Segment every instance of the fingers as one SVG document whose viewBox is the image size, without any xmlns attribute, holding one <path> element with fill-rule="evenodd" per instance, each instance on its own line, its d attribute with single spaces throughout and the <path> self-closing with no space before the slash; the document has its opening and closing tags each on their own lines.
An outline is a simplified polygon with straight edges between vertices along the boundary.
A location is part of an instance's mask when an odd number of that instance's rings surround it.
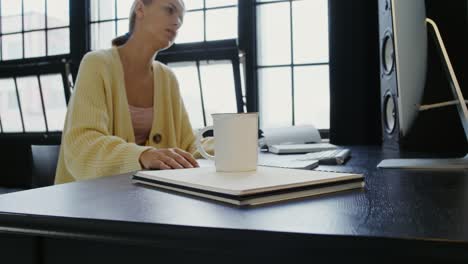
<svg viewBox="0 0 468 264">
<path fill-rule="evenodd" d="M 199 165 L 197 163 L 190 154 L 182 150 L 175 148 L 173 149 L 160 150 L 162 151 L 164 155 L 161 159 L 165 164 L 169 166 L 173 169 L 193 168 Z"/>
<path fill-rule="evenodd" d="M 162 158 L 162 161 L 173 169 L 183 169 L 184 167 L 174 158 L 167 156 L 166 156 Z"/>
<path fill-rule="evenodd" d="M 198 163 L 191 154 L 187 152 L 180 149 L 175 149 L 176 153 L 177 153 L 183 157 L 194 167 L 199 167 L 199 165 Z"/>
<path fill-rule="evenodd" d="M 189 153 L 177 148 L 171 149 L 163 149 L 148 151 L 150 156 L 152 157 L 148 157 L 144 152 L 143 163 L 147 168 L 164 170 L 169 169 L 178 169 L 199 167 L 197 162 L 190 153 Z"/>
<path fill-rule="evenodd" d="M 156 160 L 156 162 L 154 163 L 156 163 L 154 167 L 155 169 L 166 170 L 172 169 L 171 167 L 164 162 L 160 160 Z"/>
<path fill-rule="evenodd" d="M 173 160 L 164 160 L 165 163 L 169 165 L 173 168 L 175 169 L 188 168 L 193 168 L 199 165 L 197 163 L 190 154 L 180 149 L 176 148 L 172 149 L 169 149 L 169 152 L 167 156 Z"/>
</svg>

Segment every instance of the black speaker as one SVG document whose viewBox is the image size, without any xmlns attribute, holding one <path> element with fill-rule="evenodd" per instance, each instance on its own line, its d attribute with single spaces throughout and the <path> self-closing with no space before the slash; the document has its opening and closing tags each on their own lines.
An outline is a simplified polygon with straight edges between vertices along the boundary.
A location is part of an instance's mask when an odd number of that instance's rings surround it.
<svg viewBox="0 0 468 264">
<path fill-rule="evenodd" d="M 385 148 L 398 149 L 400 139 L 399 116 L 397 108 L 397 78 L 396 74 L 395 47 L 392 10 L 392 0 L 379 0 L 378 6 L 379 12 L 379 34 L 380 56 L 380 84 L 381 106 L 382 133 L 383 139 L 383 145 Z"/>
<path fill-rule="evenodd" d="M 426 41 L 427 46 L 421 45 L 421 50 L 416 49 L 424 42 L 412 44 L 404 39 L 422 40 L 423 36 L 408 35 L 407 27 L 412 27 L 409 23 L 413 23 L 411 13 L 419 19 L 424 11 L 426 16 L 435 20 L 439 26 L 449 54 L 466 98 L 467 97 L 468 79 L 465 73 L 467 64 L 467 50 L 466 52 L 468 22 L 465 17 L 468 4 L 467 0 L 455 0 L 443 3 L 438 0 L 415 1 L 393 0 L 378 0 L 379 24 L 380 97 L 382 144 L 385 149 L 431 152 L 451 152 L 466 151 L 467 144 L 456 107 L 447 107 L 421 112 L 417 112 L 414 107 L 409 113 L 409 104 L 398 105 L 408 99 L 407 89 L 425 89 L 421 100 L 410 100 L 415 104 L 432 104 L 455 99 L 450 89 L 448 77 L 444 70 L 443 61 L 439 53 L 430 27 L 427 28 Z M 427 56 L 426 71 L 425 78 L 419 76 L 419 82 L 408 82 L 408 76 L 421 73 L 422 56 Z M 419 67 L 407 67 L 413 62 L 406 57 L 414 58 L 421 63 L 413 65 Z M 420 27 L 413 28 L 415 34 L 421 33 Z M 406 86 L 398 88 L 399 82 L 403 82 Z M 400 109 L 406 110 L 400 114 Z M 419 56 L 413 55 L 415 51 Z M 425 85 L 420 83 L 425 80 Z"/>
</svg>

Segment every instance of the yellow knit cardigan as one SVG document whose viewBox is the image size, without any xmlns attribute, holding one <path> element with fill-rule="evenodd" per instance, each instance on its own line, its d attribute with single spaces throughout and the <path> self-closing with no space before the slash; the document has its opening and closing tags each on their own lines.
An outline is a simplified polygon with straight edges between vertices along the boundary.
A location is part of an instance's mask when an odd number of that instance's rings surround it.
<svg viewBox="0 0 468 264">
<path fill-rule="evenodd" d="M 169 148 L 178 147 L 196 155 L 195 138 L 188 116 L 181 98 L 177 80 L 172 71 L 164 65 L 157 62 L 153 62 L 154 84 L 154 119 L 149 139 L 144 147 L 135 144 L 135 138 L 128 106 L 123 70 L 118 51 L 115 47 L 110 49 L 90 52 L 82 59 L 74 91 L 69 104 L 66 120 L 62 136 L 62 140 L 55 180 L 57 184 L 125 173 L 142 169 L 139 160 L 140 154 L 151 147 L 160 148 Z M 155 142 L 152 138 L 156 138 L 159 142 Z M 208 141 L 206 145 L 213 145 Z M 158 134 L 162 137 L 153 137 Z"/>
</svg>

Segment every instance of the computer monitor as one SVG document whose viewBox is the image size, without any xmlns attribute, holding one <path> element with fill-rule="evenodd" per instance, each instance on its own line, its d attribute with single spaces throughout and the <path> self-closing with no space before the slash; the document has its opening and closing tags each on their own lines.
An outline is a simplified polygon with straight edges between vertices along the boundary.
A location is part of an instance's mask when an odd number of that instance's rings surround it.
<svg viewBox="0 0 468 264">
<path fill-rule="evenodd" d="M 400 136 L 404 137 L 408 135 L 420 111 L 426 80 L 428 41 L 434 41 L 439 51 L 442 64 L 454 95 L 455 101 L 434 105 L 430 107 L 456 105 L 464 130 L 466 139 L 468 142 L 468 110 L 444 43 L 442 36 L 436 24 L 433 20 L 426 18 L 425 0 L 392 0 L 392 12 L 394 24 L 395 38 L 392 43 L 385 43 L 384 49 L 385 68 L 395 66 L 397 77 L 398 95 L 397 99 L 399 118 Z M 460 158 L 446 159 L 399 159 L 383 160 L 377 167 L 384 168 L 442 169 L 468 169 L 468 155 Z M 435 37 L 428 39 L 428 31 Z M 390 116 L 386 119 L 391 120 Z"/>
<path fill-rule="evenodd" d="M 397 110 L 399 114 L 399 118 L 400 136 L 406 138 L 419 112 L 419 106 L 423 97 L 426 80 L 427 58 L 427 52 L 428 48 L 425 4 L 425 0 L 394 0 L 392 10 L 394 34 L 394 51 L 393 56 L 385 56 L 385 66 L 394 63 L 397 77 Z M 387 49 L 391 49 L 389 40 L 385 45 L 386 54 L 390 53 Z"/>
</svg>

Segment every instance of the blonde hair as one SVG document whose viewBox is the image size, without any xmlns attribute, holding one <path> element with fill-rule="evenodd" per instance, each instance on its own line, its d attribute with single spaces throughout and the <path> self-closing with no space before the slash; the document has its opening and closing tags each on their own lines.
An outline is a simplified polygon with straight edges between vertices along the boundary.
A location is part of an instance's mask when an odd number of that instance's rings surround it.
<svg viewBox="0 0 468 264">
<path fill-rule="evenodd" d="M 136 15 L 135 8 L 136 10 L 136 5 L 139 0 L 135 0 L 131 8 L 129 18 L 129 32 L 124 35 L 117 37 L 116 38 L 112 40 L 112 45 L 115 46 L 121 46 L 125 44 L 129 39 L 134 31 L 136 19 Z M 152 0 L 141 0 L 144 5 L 148 5 L 152 3 L 154 1 Z"/>
</svg>

